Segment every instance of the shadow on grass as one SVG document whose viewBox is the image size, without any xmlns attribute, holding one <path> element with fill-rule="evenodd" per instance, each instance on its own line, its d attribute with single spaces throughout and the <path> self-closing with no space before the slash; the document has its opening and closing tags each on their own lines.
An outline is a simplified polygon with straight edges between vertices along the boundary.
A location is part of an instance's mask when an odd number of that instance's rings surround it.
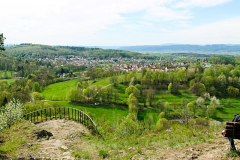
<svg viewBox="0 0 240 160">
<path fill-rule="evenodd" d="M 100 109 L 98 108 L 107 109 L 111 109 L 124 110 L 122 111 L 128 110 L 128 107 L 124 106 L 115 105 L 107 104 L 98 105 L 88 104 L 82 104 L 68 103 L 69 104 L 74 106 L 71 106 L 67 105 L 66 107 L 70 107 L 74 108 L 83 107 L 89 108 Z M 60 106 L 64 107 L 66 106 L 63 104 L 55 103 Z"/>
<path fill-rule="evenodd" d="M 232 120 L 231 118 L 225 118 L 220 117 L 216 118 L 213 118 L 216 120 L 222 122 L 227 122 L 228 120 L 228 122 Z"/>
<path fill-rule="evenodd" d="M 222 113 L 225 114 L 229 113 L 227 112 L 226 112 L 224 108 L 218 108 L 217 110 Z"/>
</svg>

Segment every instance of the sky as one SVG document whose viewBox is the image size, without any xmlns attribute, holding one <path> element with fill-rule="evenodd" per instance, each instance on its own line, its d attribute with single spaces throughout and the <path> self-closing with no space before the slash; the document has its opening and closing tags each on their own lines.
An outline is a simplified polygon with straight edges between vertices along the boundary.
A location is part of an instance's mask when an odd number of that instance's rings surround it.
<svg viewBox="0 0 240 160">
<path fill-rule="evenodd" d="M 0 23 L 0 32 L 6 37 L 5 44 L 13 44 L 28 43 L 52 45 L 85 46 L 124 46 L 147 45 L 157 45 L 173 43 L 178 44 L 240 44 L 240 0 L 40 0 L 1 0 L 0 6 L 1 10 Z"/>
</svg>

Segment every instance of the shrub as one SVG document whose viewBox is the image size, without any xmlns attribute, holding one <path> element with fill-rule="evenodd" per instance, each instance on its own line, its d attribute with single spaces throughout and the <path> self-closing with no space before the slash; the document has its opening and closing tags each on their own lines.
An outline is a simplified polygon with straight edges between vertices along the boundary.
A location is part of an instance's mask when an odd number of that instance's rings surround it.
<svg viewBox="0 0 240 160">
<path fill-rule="evenodd" d="M 137 121 L 134 121 L 132 117 L 131 116 L 130 114 L 129 116 L 128 116 L 122 120 L 122 122 L 118 126 L 116 130 L 116 135 L 120 137 L 121 138 L 123 138 L 134 135 L 138 135 L 142 134 L 143 130 L 141 129 L 140 128 L 140 127 Z"/>
<path fill-rule="evenodd" d="M 209 125 L 209 120 L 205 118 L 198 118 L 194 121 L 196 121 L 196 125 L 200 125 L 207 126 Z"/>
<path fill-rule="evenodd" d="M 211 98 L 211 99 L 210 105 L 214 106 L 212 105 L 216 106 L 219 106 L 220 104 L 219 100 L 214 96 Z"/>
<path fill-rule="evenodd" d="M 37 92 L 33 92 L 32 95 L 33 99 L 36 100 L 43 100 L 44 98 L 43 94 Z"/>
<path fill-rule="evenodd" d="M 197 105 L 200 106 L 204 105 L 205 104 L 205 100 L 201 97 L 199 97 L 196 102 Z"/>
<path fill-rule="evenodd" d="M 216 106 L 212 105 L 210 105 L 207 110 L 208 117 L 213 118 L 215 118 L 217 113 L 217 111 Z"/>
<path fill-rule="evenodd" d="M 207 91 L 205 94 L 204 92 L 203 98 L 206 100 L 210 100 L 210 95 Z"/>
<path fill-rule="evenodd" d="M 156 126 L 156 130 L 159 131 L 169 128 L 169 124 L 167 119 L 163 118 L 160 118 L 157 123 Z"/>
<path fill-rule="evenodd" d="M 166 116 L 164 112 L 162 112 L 159 114 L 159 118 L 166 118 Z"/>
<path fill-rule="evenodd" d="M 23 111 L 24 107 L 22 103 L 18 102 L 20 101 L 18 100 L 13 99 L 13 100 L 6 104 L 6 105 L 5 109 L 2 110 L 0 114 L 0 130 L 1 130 L 6 127 L 9 126 L 9 127 L 13 124 L 17 123 L 19 119 L 23 116 Z"/>
</svg>

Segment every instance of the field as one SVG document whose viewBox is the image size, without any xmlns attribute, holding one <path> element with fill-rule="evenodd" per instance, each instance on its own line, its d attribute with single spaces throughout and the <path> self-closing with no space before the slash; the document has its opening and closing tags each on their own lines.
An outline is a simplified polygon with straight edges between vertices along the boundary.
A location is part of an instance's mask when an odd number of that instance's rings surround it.
<svg viewBox="0 0 240 160">
<path fill-rule="evenodd" d="M 128 114 L 128 109 L 129 108 L 120 106 L 112 105 L 90 105 L 86 104 L 80 105 L 71 104 L 67 102 L 48 102 L 48 103 L 53 105 L 54 104 L 58 106 L 61 106 L 75 108 L 83 111 L 93 118 L 94 121 L 99 120 L 104 120 L 109 122 L 107 123 L 116 123 L 122 119 L 122 118 L 127 116 Z"/>
<path fill-rule="evenodd" d="M 74 108 L 83 109 L 95 116 L 92 116 L 99 119 L 104 117 L 103 115 L 107 116 L 111 121 L 113 116 L 121 118 L 125 115 L 126 116 L 128 112 L 126 108 L 123 110 L 118 109 L 122 107 L 108 105 L 104 106 L 99 106 L 87 105 L 81 106 L 70 104 L 66 102 L 58 102 L 58 104 L 65 106 L 73 107 Z M 68 100 L 67 97 L 69 90 L 76 87 L 77 79 L 53 84 L 52 84 L 45 88 L 42 93 L 44 96 L 45 100 L 66 101 Z M 155 95 L 157 103 L 160 99 L 164 103 L 168 102 L 172 111 L 179 112 L 178 108 L 181 106 L 181 102 L 184 97 L 190 102 L 196 101 L 198 97 L 197 97 L 192 94 L 187 90 L 180 90 L 180 94 L 176 95 L 169 93 L 168 90 L 157 90 Z M 236 114 L 240 113 L 240 109 L 239 104 L 240 98 L 226 98 L 224 106 L 220 105 L 217 109 L 218 110 L 216 120 L 221 121 L 230 121 L 234 116 Z M 156 123 L 159 113 L 159 108 L 156 102 L 155 107 L 149 107 L 145 108 L 138 113 L 139 120 L 146 120 L 152 117 L 153 121 Z M 119 95 L 119 102 L 127 102 L 127 95 L 125 94 L 125 90 L 129 85 L 120 84 L 118 83 L 117 87 L 113 87 L 113 89 L 118 91 Z M 110 82 L 110 77 L 103 79 L 99 80 L 91 85 L 98 85 L 107 86 Z M 203 108 L 197 107 L 196 111 L 196 115 L 203 116 Z M 143 106 L 143 102 L 139 99 L 139 104 Z M 206 101 L 206 106 L 210 104 L 210 101 Z M 148 106 L 149 104 L 147 101 L 146 105 Z M 124 78 L 124 75 L 119 76 Z M 218 97 L 220 101 L 222 99 Z"/>
<path fill-rule="evenodd" d="M 67 100 L 67 96 L 66 98 L 68 92 L 73 88 L 75 88 L 78 81 L 78 79 L 73 79 L 75 80 L 64 81 L 66 82 L 61 82 L 49 85 L 50 86 L 45 87 L 42 93 L 43 94 L 45 99 L 48 100 L 59 100 L 63 101 Z"/>
<path fill-rule="evenodd" d="M 4 79 L 8 78 L 7 79 L 11 78 L 15 78 L 15 75 L 13 73 L 15 72 L 12 72 L 12 75 L 10 71 L 4 72 L 6 71 L 0 71 L 0 78 Z"/>
<path fill-rule="evenodd" d="M 15 80 L 16 79 L 0 79 L 0 82 L 6 81 L 10 84 L 13 84 Z"/>
<path fill-rule="evenodd" d="M 44 95 L 44 99 L 47 100 L 51 100 L 66 101 L 68 100 L 67 97 L 68 92 L 72 89 L 75 88 L 78 81 L 78 79 L 74 79 L 69 81 L 61 82 L 49 85 L 50 86 L 45 87 L 42 93 Z M 95 85 L 100 85 L 105 86 L 109 84 L 110 84 L 110 77 L 107 78 L 99 80 L 96 82 L 91 84 L 90 86 Z M 90 83 L 93 81 L 91 80 L 87 82 Z M 118 77 L 122 77 L 125 75 L 121 75 Z"/>
</svg>

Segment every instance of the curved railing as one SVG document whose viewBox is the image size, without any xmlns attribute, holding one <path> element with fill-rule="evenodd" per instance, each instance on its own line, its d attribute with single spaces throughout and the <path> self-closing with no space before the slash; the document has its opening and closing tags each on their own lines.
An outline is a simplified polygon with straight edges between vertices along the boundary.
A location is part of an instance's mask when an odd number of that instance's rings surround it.
<svg viewBox="0 0 240 160">
<path fill-rule="evenodd" d="M 39 123 L 45 121 L 56 119 L 64 119 L 73 120 L 82 124 L 85 126 L 94 133 L 97 133 L 97 127 L 95 123 L 93 121 L 87 114 L 82 111 L 75 108 L 65 107 L 56 107 L 52 108 L 46 108 L 39 110 L 34 111 L 23 115 L 24 119 L 31 121 L 33 123 Z"/>
</svg>

